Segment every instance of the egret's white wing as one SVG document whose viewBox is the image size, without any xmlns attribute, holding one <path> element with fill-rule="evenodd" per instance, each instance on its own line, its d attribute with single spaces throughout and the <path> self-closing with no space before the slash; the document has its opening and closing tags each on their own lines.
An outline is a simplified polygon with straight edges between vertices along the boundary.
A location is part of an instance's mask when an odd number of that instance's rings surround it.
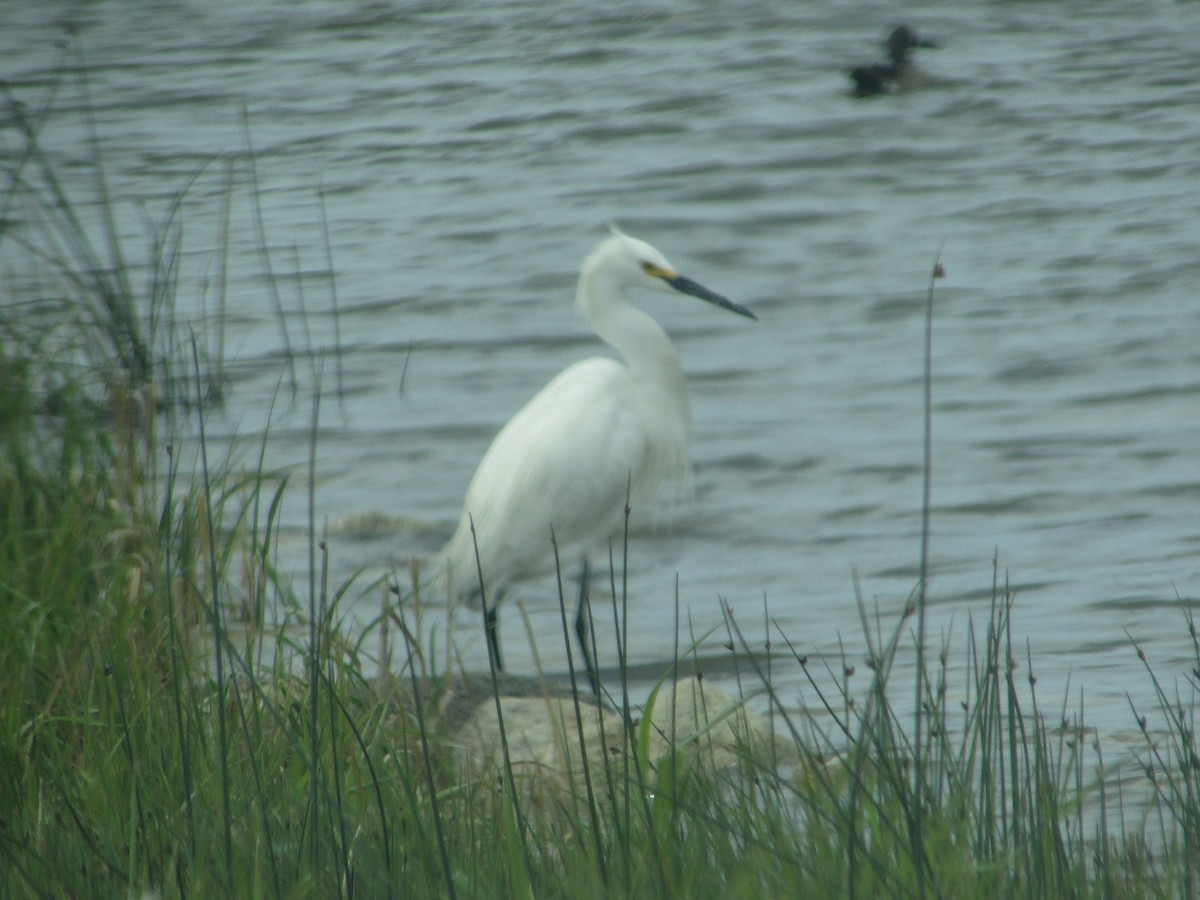
<svg viewBox="0 0 1200 900">
<path fill-rule="evenodd" d="M 636 489 L 641 482 L 650 442 L 642 402 L 628 370 L 614 360 L 599 358 L 582 361 L 563 371 L 518 412 L 498 434 L 482 460 L 467 491 L 462 520 L 446 551 L 452 593 L 465 594 L 477 589 L 475 542 L 489 593 L 505 585 L 489 581 L 489 572 L 503 573 L 505 583 L 541 575 L 553 569 L 550 535 L 553 528 L 564 565 L 574 564 L 574 557 L 619 530 L 630 481 Z M 476 540 L 471 540 L 470 521 L 474 521 Z"/>
</svg>

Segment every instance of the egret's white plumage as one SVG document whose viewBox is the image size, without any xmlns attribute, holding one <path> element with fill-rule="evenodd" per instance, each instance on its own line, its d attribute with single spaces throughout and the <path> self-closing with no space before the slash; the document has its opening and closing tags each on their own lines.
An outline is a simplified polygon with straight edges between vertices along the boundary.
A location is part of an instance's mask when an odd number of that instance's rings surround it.
<svg viewBox="0 0 1200 900">
<path fill-rule="evenodd" d="M 583 262 L 575 300 L 595 332 L 622 356 L 624 363 L 608 358 L 586 359 L 563 370 L 502 428 L 483 457 L 467 491 L 461 521 L 437 561 L 437 579 L 452 601 L 479 598 L 480 570 L 491 610 L 489 638 L 496 653 L 494 607 L 511 584 L 545 575 L 554 569 L 551 528 L 562 558 L 570 560 L 602 547 L 622 528 L 627 495 L 636 510 L 665 484 L 689 479 L 690 410 L 686 384 L 675 349 L 657 321 L 628 303 L 628 291 L 640 287 L 690 294 L 753 319 L 752 312 L 678 274 L 658 250 L 615 229 Z M 585 662 L 592 668 L 585 641 Z M 582 619 L 576 625 L 583 640 Z"/>
</svg>

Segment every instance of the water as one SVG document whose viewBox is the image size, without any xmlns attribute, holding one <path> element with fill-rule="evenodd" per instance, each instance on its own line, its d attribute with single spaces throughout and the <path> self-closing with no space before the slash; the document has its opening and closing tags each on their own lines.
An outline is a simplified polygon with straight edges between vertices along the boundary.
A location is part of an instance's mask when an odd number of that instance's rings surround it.
<svg viewBox="0 0 1200 900">
<path fill-rule="evenodd" d="M 803 654 L 864 653 L 851 573 L 857 568 L 867 603 L 892 621 L 917 580 L 921 498 L 923 302 L 938 249 L 948 277 L 936 284 L 930 632 L 960 659 L 968 617 L 983 621 L 993 597 L 993 560 L 1016 593 L 1014 634 L 1033 656 L 1042 703 L 1070 702 L 1109 735 L 1131 729 L 1127 693 L 1148 712 L 1153 693 L 1128 638 L 1135 638 L 1168 686 L 1187 671 L 1191 650 L 1181 606 L 1200 585 L 1200 85 L 1194 64 L 1200 5 L 1164 3 L 915 5 L 908 20 L 944 45 L 920 55 L 939 87 L 863 103 L 847 97 L 846 67 L 874 56 L 893 16 L 890 4 L 757 2 L 712 9 L 677 3 L 475 3 L 467 10 L 434 3 L 105 2 L 6 5 L 3 73 L 16 97 L 39 109 L 61 65 L 83 66 L 119 225 L 138 249 L 186 182 L 179 310 L 215 346 L 222 199 L 230 195 L 226 354 L 232 378 L 227 409 L 208 422 L 216 447 L 234 443 L 250 464 L 270 413 L 269 465 L 299 471 L 285 511 L 284 555 L 304 584 L 306 504 L 301 488 L 317 350 L 326 356 L 318 450 L 317 519 L 328 522 L 335 580 L 431 554 L 452 530 L 470 474 L 496 429 L 562 366 L 601 349 L 571 306 L 576 268 L 611 220 L 657 245 L 686 273 L 757 311 L 757 326 L 685 299 L 644 298 L 675 339 L 692 386 L 696 498 L 631 547 L 631 658 L 641 664 L 670 657 L 675 589 L 699 633 L 719 623 L 722 597 L 754 640 L 762 640 L 763 604 Z M 78 203 L 93 198 L 79 86 L 68 77 L 42 139 Z M 550 583 L 522 592 L 544 665 L 563 668 L 557 607 Z M 296 371 L 295 399 L 255 223 L 255 188 Z M 502 617 L 510 670 L 534 665 L 517 614 Z M 812 703 L 798 668 L 779 663 L 775 676 L 788 703 Z M 467 659 L 485 658 L 473 616 L 454 620 Z M 55 48 L 71 26 L 83 58 Z M 10 127 L 0 146 L 8 158 L 21 144 Z M 725 634 L 705 642 L 715 670 Z M 375 596 L 360 601 L 362 620 L 378 608 Z M 388 528 L 348 527 L 383 515 Z"/>
</svg>

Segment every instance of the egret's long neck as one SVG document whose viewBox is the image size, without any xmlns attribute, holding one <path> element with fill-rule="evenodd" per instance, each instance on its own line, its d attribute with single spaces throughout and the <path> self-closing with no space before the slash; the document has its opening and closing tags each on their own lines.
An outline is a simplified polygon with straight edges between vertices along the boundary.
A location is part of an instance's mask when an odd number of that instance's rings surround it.
<svg viewBox="0 0 1200 900">
<path fill-rule="evenodd" d="M 601 273 L 585 271 L 581 277 L 577 292 L 577 304 L 583 311 L 590 325 L 601 338 L 620 353 L 637 381 L 664 390 L 669 396 L 681 398 L 684 417 L 691 419 L 687 405 L 687 390 L 678 355 L 661 326 L 649 315 L 629 304 L 624 287 L 611 277 Z"/>
</svg>

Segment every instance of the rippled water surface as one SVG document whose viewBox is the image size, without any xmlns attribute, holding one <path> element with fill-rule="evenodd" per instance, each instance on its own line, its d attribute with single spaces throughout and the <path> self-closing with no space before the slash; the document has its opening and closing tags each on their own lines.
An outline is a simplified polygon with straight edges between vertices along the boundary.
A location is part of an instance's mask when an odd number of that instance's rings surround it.
<svg viewBox="0 0 1200 900">
<path fill-rule="evenodd" d="M 1016 592 L 1014 635 L 1030 647 L 1045 698 L 1086 690 L 1089 719 L 1114 732 L 1130 725 L 1126 691 L 1143 703 L 1150 690 L 1127 636 L 1135 636 L 1168 684 L 1185 671 L 1191 650 L 1181 606 L 1200 586 L 1200 89 L 1195 52 L 1200 5 L 1163 3 L 915 4 L 909 21 L 943 45 L 920 59 L 939 84 L 919 92 L 860 102 L 847 96 L 846 67 L 874 56 L 893 15 L 891 4 L 498 2 L 458 6 L 399 2 L 141 2 L 6 4 L 2 77 L 31 110 L 44 107 L 63 68 L 84 69 L 110 192 L 131 247 L 141 248 L 185 185 L 179 309 L 215 347 L 220 271 L 227 264 L 225 355 L 232 377 L 226 409 L 208 422 L 220 447 L 238 435 L 250 463 L 273 402 L 269 465 L 297 468 L 282 552 L 305 580 L 303 473 L 317 353 L 326 353 L 317 459 L 317 520 L 328 522 L 336 578 L 431 554 L 452 530 L 469 476 L 496 429 L 563 365 L 603 349 L 571 306 L 578 264 L 612 221 L 661 248 L 682 271 L 756 310 L 757 325 L 682 298 L 647 296 L 643 303 L 673 334 L 692 388 L 696 497 L 634 540 L 630 555 L 631 656 L 642 663 L 671 655 L 675 587 L 698 632 L 720 621 L 719 597 L 759 640 L 764 606 L 802 653 L 863 653 L 851 571 L 856 567 L 867 603 L 893 618 L 916 582 L 921 510 L 923 302 L 938 249 L 947 274 L 935 287 L 931 629 L 959 651 L 969 616 L 983 620 L 993 597 L 993 559 Z M 80 204 L 94 196 L 78 78 L 60 82 L 42 140 Z M 548 582 L 522 592 L 544 664 L 563 667 L 556 599 Z M 508 610 L 503 637 L 511 670 L 533 667 L 518 615 Z M 473 616 L 455 620 L 467 657 L 484 657 Z M 781 663 L 775 671 L 785 698 L 803 695 L 802 675 Z M 9 126 L 2 147 L 9 158 L 21 144 Z M 255 221 L 258 192 L 269 263 Z M 382 531 L 346 526 L 385 517 Z"/>
</svg>

